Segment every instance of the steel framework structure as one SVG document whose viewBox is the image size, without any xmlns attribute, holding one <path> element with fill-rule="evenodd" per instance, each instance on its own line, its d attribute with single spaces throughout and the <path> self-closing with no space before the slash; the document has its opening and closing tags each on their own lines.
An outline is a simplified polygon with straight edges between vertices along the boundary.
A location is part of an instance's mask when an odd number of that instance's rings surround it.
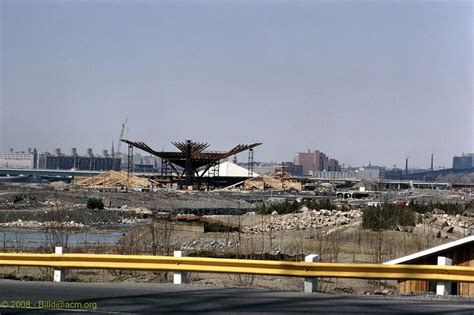
<svg viewBox="0 0 474 315">
<path fill-rule="evenodd" d="M 188 186 L 194 186 L 196 177 L 200 181 L 204 175 L 212 167 L 219 163 L 223 159 L 236 154 L 247 150 L 251 150 L 253 156 L 253 148 L 262 144 L 263 143 L 255 143 L 246 145 L 240 144 L 228 151 L 205 151 L 209 147 L 209 143 L 196 142 L 191 140 L 187 140 L 183 142 L 171 142 L 179 151 L 177 152 L 171 152 L 155 151 L 143 142 L 136 142 L 125 139 L 121 139 L 121 141 L 158 157 L 167 162 L 178 176 L 181 183 L 184 175 L 185 185 Z M 184 170 L 180 173 L 176 166 L 180 167 Z M 200 169 L 200 174 L 198 171 Z"/>
</svg>

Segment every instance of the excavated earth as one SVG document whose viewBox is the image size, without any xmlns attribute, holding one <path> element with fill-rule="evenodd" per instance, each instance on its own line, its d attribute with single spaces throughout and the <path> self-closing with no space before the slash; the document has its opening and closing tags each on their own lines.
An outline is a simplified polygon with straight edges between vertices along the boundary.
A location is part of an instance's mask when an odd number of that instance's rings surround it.
<svg viewBox="0 0 474 315">
<path fill-rule="evenodd" d="M 191 255 L 257 259 L 300 260 L 307 254 L 320 253 L 322 261 L 357 262 L 372 262 L 375 258 L 372 244 L 375 240 L 372 232 L 361 228 L 362 211 L 355 209 L 349 211 L 300 209 L 297 213 L 264 215 L 255 214 L 255 203 L 261 196 L 257 193 L 181 192 L 164 190 L 153 192 L 106 192 L 81 190 L 59 191 L 49 184 L 0 184 L 0 230 L 41 228 L 47 227 L 50 222 L 63 222 L 66 226 L 77 227 L 82 231 L 120 225 L 124 235 L 113 248 L 97 248 L 98 253 L 110 252 L 124 254 L 158 254 L 172 255 L 172 251 L 180 249 Z M 387 256 L 381 257 L 386 260 L 405 255 L 414 251 L 468 235 L 474 231 L 474 215 L 448 215 L 439 210 L 419 216 L 418 225 L 408 231 L 404 227 L 394 231 L 384 231 L 384 237 Z M 202 275 L 194 272 L 189 276 L 193 283 L 205 284 L 238 285 L 254 285 L 272 288 L 283 287 L 293 290 L 302 290 L 302 279 L 277 277 L 258 277 L 235 275 Z M 152 282 L 169 281 L 169 274 L 137 272 L 87 271 L 79 270 L 69 273 L 70 280 L 83 281 L 137 281 Z M 372 282 L 366 280 L 324 279 L 319 286 L 323 291 L 364 292 L 373 287 Z M 51 278 L 51 273 L 37 268 L 21 267 L 7 267 L 0 276 L 22 279 L 29 277 L 42 280 Z M 240 232 L 233 230 L 205 233 L 199 229 L 203 221 L 197 222 L 197 216 L 209 222 L 219 222 L 223 226 L 238 227 Z M 169 222 L 151 219 L 157 216 L 166 216 L 169 212 L 187 218 L 188 222 L 174 222 L 172 227 Z M 89 198 L 98 198 L 104 201 L 105 210 L 87 209 L 86 205 Z M 392 292 L 394 288 L 393 280 L 383 286 Z M 94 247 L 83 249 L 78 247 L 70 250 L 94 251 Z"/>
<path fill-rule="evenodd" d="M 241 214 L 253 210 L 255 205 L 230 195 L 223 195 L 216 193 L 204 193 L 174 192 L 165 190 L 151 193 L 133 192 L 124 193 L 120 192 L 105 192 L 78 190 L 72 191 L 55 191 L 51 185 L 45 184 L 11 184 L 9 185 L 0 185 L 0 225 L 5 226 L 24 227 L 27 222 L 38 222 L 59 221 L 70 222 L 79 226 L 83 225 L 92 226 L 134 223 L 143 220 L 149 219 L 153 213 L 164 212 L 171 212 L 177 214 L 192 214 L 199 215 L 222 214 Z M 86 205 L 89 198 L 97 198 L 102 200 L 105 206 L 104 210 L 92 209 L 87 209 Z"/>
</svg>

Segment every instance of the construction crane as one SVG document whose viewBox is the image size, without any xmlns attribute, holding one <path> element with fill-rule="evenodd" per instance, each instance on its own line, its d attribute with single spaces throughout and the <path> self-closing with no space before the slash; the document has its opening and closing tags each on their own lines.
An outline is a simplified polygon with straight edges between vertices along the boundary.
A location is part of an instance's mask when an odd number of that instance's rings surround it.
<svg viewBox="0 0 474 315">
<path fill-rule="evenodd" d="M 128 121 L 128 117 L 122 124 L 122 127 L 119 139 L 118 138 L 117 151 L 117 156 L 120 157 L 122 156 L 121 149 L 121 143 L 122 143 L 121 139 L 123 139 L 124 132 Z"/>
</svg>

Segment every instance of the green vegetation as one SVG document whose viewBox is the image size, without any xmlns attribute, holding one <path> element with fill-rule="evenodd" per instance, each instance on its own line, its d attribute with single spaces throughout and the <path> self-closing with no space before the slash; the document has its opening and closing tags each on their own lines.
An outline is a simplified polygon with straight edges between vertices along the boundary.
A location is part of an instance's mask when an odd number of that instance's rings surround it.
<svg viewBox="0 0 474 315">
<path fill-rule="evenodd" d="M 14 198 L 13 203 L 17 203 L 25 200 L 26 201 L 30 200 L 32 201 L 36 200 L 36 197 L 34 195 L 24 194 L 26 193 L 22 193 L 14 196 Z"/>
<path fill-rule="evenodd" d="M 311 199 L 309 200 L 303 200 L 302 202 L 302 206 L 305 206 L 310 209 L 315 210 L 319 210 L 324 209 L 329 210 L 333 210 L 337 209 L 336 205 L 330 201 L 330 199 L 317 200 L 315 199 Z"/>
<path fill-rule="evenodd" d="M 87 202 L 87 208 L 90 209 L 104 209 L 104 205 L 101 199 L 95 198 L 89 198 Z"/>
<path fill-rule="evenodd" d="M 469 209 L 472 209 L 474 205 L 472 201 L 466 204 L 433 202 L 425 203 L 416 203 L 412 201 L 406 206 L 402 205 L 396 205 L 385 203 L 380 207 L 367 207 L 363 213 L 363 227 L 377 231 L 394 229 L 397 225 L 404 226 L 415 226 L 415 213 L 430 213 L 435 209 L 440 209 L 451 215 L 460 214 Z"/>
<path fill-rule="evenodd" d="M 385 203 L 380 207 L 367 207 L 363 212 L 363 229 L 371 229 L 375 231 L 389 230 L 393 229 L 397 226 L 415 226 L 415 213 L 410 207 Z"/>
<path fill-rule="evenodd" d="M 424 204 L 418 203 L 411 201 L 408 206 L 410 209 L 421 214 L 422 213 L 426 213 L 431 212 L 436 208 L 444 211 L 448 214 L 454 215 L 457 214 L 462 214 L 464 210 L 468 208 L 470 204 L 466 205 L 454 203 L 448 203 L 432 202 Z"/>
<path fill-rule="evenodd" d="M 286 201 L 282 203 L 277 203 L 267 204 L 263 202 L 256 207 L 255 212 L 258 214 L 270 214 L 274 211 L 276 211 L 280 214 L 284 214 L 293 213 L 297 211 L 300 207 L 300 203 L 296 201 L 290 202 L 288 200 L 284 200 Z"/>
</svg>

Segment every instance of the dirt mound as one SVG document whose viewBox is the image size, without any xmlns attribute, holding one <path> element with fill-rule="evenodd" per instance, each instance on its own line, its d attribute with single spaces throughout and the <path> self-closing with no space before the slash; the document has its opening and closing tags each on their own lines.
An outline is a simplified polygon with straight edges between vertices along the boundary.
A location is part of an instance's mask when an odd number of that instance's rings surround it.
<svg viewBox="0 0 474 315">
<path fill-rule="evenodd" d="M 128 176 L 127 172 L 123 171 L 118 172 L 116 171 L 109 171 L 93 177 L 76 177 L 73 183 L 74 186 L 84 188 L 100 188 L 104 189 L 116 187 L 129 187 L 140 188 L 149 187 L 157 183 L 151 180 L 145 178 L 141 178 L 133 175 Z"/>
</svg>

